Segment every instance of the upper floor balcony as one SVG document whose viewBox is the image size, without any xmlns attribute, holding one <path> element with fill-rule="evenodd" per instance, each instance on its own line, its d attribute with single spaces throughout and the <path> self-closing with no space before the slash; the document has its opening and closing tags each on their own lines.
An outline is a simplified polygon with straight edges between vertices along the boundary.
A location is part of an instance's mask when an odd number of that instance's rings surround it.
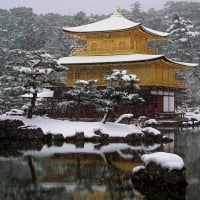
<svg viewBox="0 0 200 200">
<path fill-rule="evenodd" d="M 93 49 L 92 48 L 88 48 L 85 46 L 75 46 L 74 49 L 73 55 L 76 56 L 90 56 L 107 55 L 118 55 L 123 54 L 121 55 L 128 54 L 145 54 L 156 55 L 158 54 L 158 50 L 157 48 L 153 48 L 147 47 L 148 48 L 142 47 L 138 49 L 127 47 L 123 48 L 115 47 L 105 47 L 107 48 L 99 47 L 99 48 L 97 47 Z"/>
</svg>

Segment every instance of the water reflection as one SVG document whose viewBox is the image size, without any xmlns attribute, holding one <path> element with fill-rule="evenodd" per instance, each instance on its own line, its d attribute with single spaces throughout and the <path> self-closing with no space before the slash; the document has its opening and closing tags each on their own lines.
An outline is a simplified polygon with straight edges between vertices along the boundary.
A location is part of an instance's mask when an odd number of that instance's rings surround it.
<svg viewBox="0 0 200 200">
<path fill-rule="evenodd" d="M 175 151 L 177 153 L 183 157 L 186 167 L 186 172 L 189 185 L 187 188 L 186 196 L 186 200 L 197 200 L 199 199 L 200 189 L 200 130 L 199 128 L 196 128 L 192 129 L 187 129 L 183 131 L 176 135 L 176 142 L 177 140 Z"/>
<path fill-rule="evenodd" d="M 65 199 L 74 200 L 103 200 L 118 199 L 140 200 L 144 199 L 165 200 L 171 199 L 178 200 L 196 200 L 200 191 L 199 183 L 200 173 L 199 169 L 200 153 L 200 135 L 198 135 L 199 130 L 187 130 L 180 132 L 176 130 L 164 130 L 166 136 L 174 139 L 174 143 L 166 144 L 158 144 L 146 145 L 142 144 L 135 146 L 123 143 L 100 144 L 86 143 L 82 146 L 74 144 L 69 144 L 65 143 L 60 146 L 50 146 L 46 145 L 35 148 L 27 148 L 28 144 L 17 149 L 17 154 L 13 153 L 8 157 L 7 145 L 1 145 L 1 155 L 5 152 L 7 153 L 0 158 L 0 179 L 4 181 L 0 181 L 0 199 L 9 200 L 28 200 L 26 199 L 35 200 L 59 200 Z M 151 186 L 137 190 L 133 186 L 130 181 L 133 167 L 141 164 L 140 156 L 145 153 L 154 152 L 161 151 L 174 152 L 180 155 L 184 158 L 186 164 L 187 176 L 190 184 L 187 188 L 186 195 L 184 190 L 177 188 L 155 188 Z"/>
<path fill-rule="evenodd" d="M 15 158 L 2 158 L 0 161 L 0 177 L 2 181 L 0 188 L 0 199 L 21 199 L 71 199 L 75 200 L 88 199 L 96 199 L 100 200 L 109 199 L 137 199 L 130 181 L 133 167 L 141 164 L 140 156 L 145 153 L 158 150 L 163 147 L 159 144 L 154 144 L 150 146 L 143 145 L 133 146 L 123 143 L 102 145 L 87 143 L 82 148 L 78 147 L 74 144 L 66 144 L 66 143 L 61 146 L 54 146 L 48 147 L 47 145 L 43 146 L 41 150 L 22 151 L 23 156 Z"/>
<path fill-rule="evenodd" d="M 134 166 L 141 165 L 140 156 L 141 155 L 147 152 L 156 150 L 160 148 L 160 144 L 155 144 L 151 146 L 146 146 L 142 145 L 138 146 L 133 146 L 122 143 L 103 145 L 98 145 L 90 143 L 86 143 L 83 148 L 77 147 L 73 144 L 65 144 L 61 147 L 52 147 L 44 146 L 41 151 L 30 151 L 25 153 L 26 156 L 31 155 L 37 158 L 37 166 L 39 163 L 42 172 L 37 179 L 38 184 L 44 188 L 54 188 L 60 186 L 64 187 L 74 200 L 83 199 L 97 199 L 101 200 L 108 199 L 124 199 L 128 197 L 133 199 L 134 197 L 132 186 L 130 182 L 131 173 Z"/>
</svg>

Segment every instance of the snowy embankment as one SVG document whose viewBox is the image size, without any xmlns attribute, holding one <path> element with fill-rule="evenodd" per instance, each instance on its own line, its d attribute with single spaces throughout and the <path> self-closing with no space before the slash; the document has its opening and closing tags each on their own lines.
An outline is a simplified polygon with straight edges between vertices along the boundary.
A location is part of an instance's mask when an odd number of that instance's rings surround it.
<svg viewBox="0 0 200 200">
<path fill-rule="evenodd" d="M 91 138 L 90 137 L 96 136 L 95 131 L 99 131 L 104 134 L 108 134 L 111 137 L 126 137 L 127 135 L 134 134 L 143 135 L 143 132 L 148 132 L 154 135 L 157 135 L 161 133 L 159 131 L 155 129 L 150 127 L 146 127 L 144 130 L 140 127 L 133 124 L 128 124 L 130 125 L 125 124 L 108 122 L 104 124 L 105 123 L 99 122 L 78 122 L 66 120 L 50 119 L 52 118 L 42 117 L 34 117 L 31 119 L 27 119 L 26 117 L 22 116 L 18 116 L 0 115 L 0 120 L 7 120 L 5 119 L 14 120 L 21 120 L 24 124 L 26 126 L 33 127 L 33 128 L 37 127 L 41 128 L 44 134 L 48 134 L 50 133 L 54 135 L 61 134 L 65 137 L 71 137 L 75 135 L 77 133 L 83 132 L 85 137 Z"/>
<path fill-rule="evenodd" d="M 199 124 L 200 122 L 200 113 L 198 112 L 199 113 L 193 112 L 187 112 L 184 114 L 184 118 L 188 119 L 187 120 L 187 122 L 183 122 L 183 125 L 190 125 Z"/>
</svg>

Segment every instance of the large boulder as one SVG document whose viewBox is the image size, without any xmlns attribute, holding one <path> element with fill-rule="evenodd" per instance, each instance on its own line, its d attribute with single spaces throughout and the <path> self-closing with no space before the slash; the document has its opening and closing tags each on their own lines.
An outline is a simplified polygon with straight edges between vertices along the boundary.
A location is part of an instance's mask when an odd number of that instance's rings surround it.
<svg viewBox="0 0 200 200">
<path fill-rule="evenodd" d="M 0 139 L 6 139 L 14 137 L 16 135 L 16 131 L 18 127 L 22 126 L 25 124 L 22 121 L 18 120 L 13 120 L 7 119 L 5 120 L 0 120 Z"/>
<path fill-rule="evenodd" d="M 14 141 L 23 140 L 34 140 L 34 139 L 38 140 L 43 140 L 44 138 L 45 137 L 41 128 L 32 125 L 28 126 L 25 126 L 23 122 L 19 120 L 11 120 L 7 119 L 5 120 L 0 120 L 0 139 L 13 140 Z"/>
<path fill-rule="evenodd" d="M 132 181 L 135 187 L 137 188 L 145 185 L 149 185 L 160 186 L 160 187 L 172 185 L 177 186 L 186 186 L 187 184 L 185 176 L 185 170 L 184 163 L 181 157 L 175 154 L 162 152 L 155 152 L 157 153 L 146 154 L 141 157 L 142 160 L 144 164 L 144 166 L 140 166 L 133 169 L 133 174 Z"/>
<path fill-rule="evenodd" d="M 36 126 L 30 125 L 32 126 L 22 126 L 18 127 L 16 133 L 15 131 L 15 135 L 16 139 L 21 140 L 44 140 L 45 137 L 41 128 Z"/>
<path fill-rule="evenodd" d="M 152 127 L 146 127 L 142 129 L 142 130 L 144 134 L 144 138 L 142 139 L 146 142 L 151 143 L 161 143 L 162 141 L 163 136 L 162 135 L 160 131 Z"/>
</svg>

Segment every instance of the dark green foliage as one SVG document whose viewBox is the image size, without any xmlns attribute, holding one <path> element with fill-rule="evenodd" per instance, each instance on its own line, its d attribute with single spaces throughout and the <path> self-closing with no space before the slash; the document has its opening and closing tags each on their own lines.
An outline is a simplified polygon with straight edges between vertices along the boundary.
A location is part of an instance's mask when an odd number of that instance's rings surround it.
<svg viewBox="0 0 200 200">
<path fill-rule="evenodd" d="M 97 80 L 87 80 L 89 81 L 81 80 L 77 80 L 75 84 L 70 90 L 66 92 L 67 98 L 68 96 L 68 101 L 62 102 L 58 105 L 61 107 L 62 106 L 69 106 L 74 108 L 74 111 L 76 119 L 79 120 L 80 114 L 81 113 L 79 113 L 82 106 L 94 106 L 95 108 L 95 104 L 94 99 L 96 98 L 100 98 L 100 96 L 98 96 L 98 91 L 95 85 L 96 81 Z"/>
<path fill-rule="evenodd" d="M 122 70 L 114 69 L 111 74 L 106 77 L 107 84 L 105 88 L 104 88 L 100 91 L 100 95 L 101 97 L 96 99 L 97 108 L 104 112 L 105 113 L 104 117 L 102 121 L 105 124 L 107 120 L 109 115 L 114 111 L 116 111 L 120 108 L 124 106 L 124 105 L 133 104 L 139 101 L 144 101 L 137 93 L 139 80 L 135 74 L 128 74 L 126 70 Z"/>
<path fill-rule="evenodd" d="M 9 10 L 0 9 L 0 77 L 5 68 L 5 64 L 10 60 L 10 50 L 19 49 L 26 51 L 32 51 L 44 49 L 51 54 L 57 55 L 57 57 L 67 56 L 71 54 L 73 50 L 73 46 L 80 43 L 80 41 L 75 41 L 68 37 L 66 37 L 62 29 L 64 27 L 81 25 L 94 22 L 109 17 L 104 15 L 92 15 L 88 16 L 83 12 L 81 11 L 72 16 L 68 15 L 63 16 L 51 13 L 43 15 L 36 15 L 31 8 L 20 7 Z M 130 10 L 122 10 L 122 14 L 129 19 L 141 23 L 145 26 L 160 31 L 165 31 L 169 29 L 173 21 L 174 13 L 177 13 L 180 18 L 193 25 L 192 32 L 200 32 L 200 24 L 199 17 L 200 3 L 196 2 L 177 2 L 169 1 L 163 9 L 157 11 L 152 8 L 147 11 L 142 10 L 143 5 L 137 2 L 130 6 Z M 174 58 L 180 61 L 200 62 L 200 46 L 198 42 L 200 38 L 198 34 L 194 37 L 189 37 L 187 44 L 182 42 L 185 40 L 180 40 L 180 34 L 178 40 L 171 34 L 169 42 L 165 41 L 157 42 L 153 41 L 148 45 L 159 49 L 159 54 L 163 54 L 170 58 Z M 191 77 L 187 77 L 187 81 L 196 79 L 196 81 L 191 83 L 190 92 L 194 87 L 195 91 L 186 96 L 197 95 L 191 98 L 198 102 L 199 100 L 198 88 L 196 88 L 200 73 L 197 67 Z M 184 34 L 187 35 L 190 30 L 186 30 Z M 186 77 L 180 77 L 184 79 Z"/>
<path fill-rule="evenodd" d="M 144 101 L 137 93 L 138 88 L 137 84 L 139 80 L 136 75 L 132 74 L 128 74 L 126 70 L 122 70 L 114 69 L 112 73 L 105 78 L 107 82 L 106 87 L 98 88 L 95 86 L 96 80 L 91 80 L 87 81 L 83 80 L 78 80 L 72 89 L 67 92 L 68 96 L 70 97 L 70 101 L 63 103 L 67 106 L 70 106 L 74 107 L 74 111 L 76 115 L 77 121 L 79 118 L 79 111 L 81 106 L 89 106 L 104 114 L 104 117 L 102 121 L 105 124 L 108 119 L 109 115 L 113 112 L 124 106 L 129 104 L 133 104 L 139 101 Z"/>
<path fill-rule="evenodd" d="M 55 86 L 62 86 L 62 84 L 57 78 L 57 73 L 64 69 L 57 64 L 57 60 L 52 56 L 44 51 L 40 50 L 34 51 L 28 51 L 16 49 L 11 51 L 9 55 L 9 61 L 7 61 L 5 70 L 3 76 L 0 77 L 0 94 L 1 108 L 4 112 L 4 110 L 8 110 L 15 107 L 20 108 L 25 103 L 20 96 L 25 93 L 29 93 L 32 94 L 32 98 L 29 98 L 29 103 L 27 107 L 31 113 L 29 117 L 32 117 L 32 113 L 34 108 L 35 108 L 36 104 L 37 93 L 39 92 L 48 84 Z"/>
</svg>

